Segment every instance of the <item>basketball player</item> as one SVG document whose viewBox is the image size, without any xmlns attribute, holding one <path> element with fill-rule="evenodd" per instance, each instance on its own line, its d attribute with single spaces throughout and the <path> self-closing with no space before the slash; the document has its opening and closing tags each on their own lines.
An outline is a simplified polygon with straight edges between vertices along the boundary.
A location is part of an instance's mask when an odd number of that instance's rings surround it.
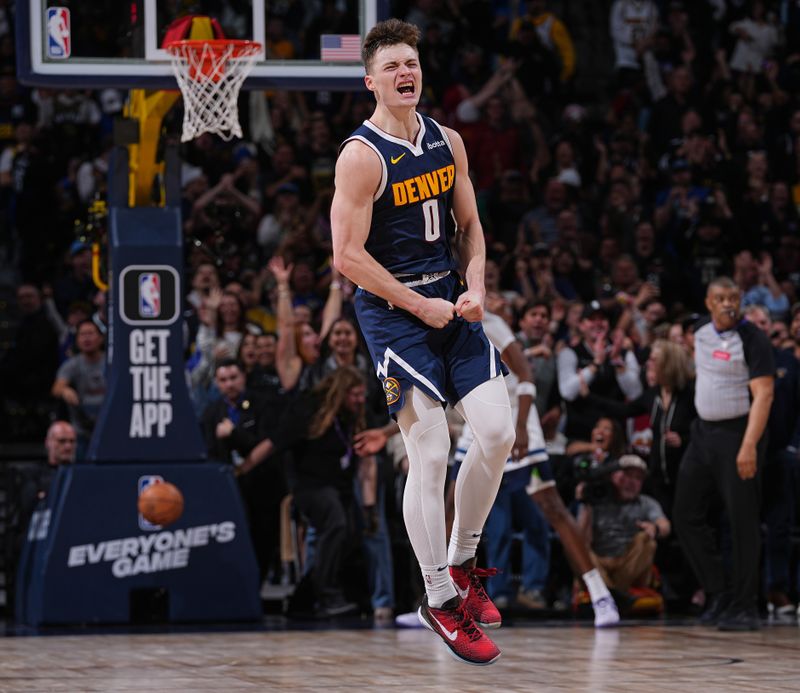
<svg viewBox="0 0 800 693">
<path fill-rule="evenodd" d="M 477 614 L 483 627 L 498 627 L 501 619 L 475 573 L 475 554 L 486 518 L 494 500 L 515 435 L 500 356 L 483 333 L 485 243 L 470 179 L 465 148 L 461 136 L 415 111 L 423 88 L 417 45 L 419 30 L 414 26 L 392 18 L 373 27 L 362 47 L 366 87 L 376 95 L 376 111 L 342 145 L 336 168 L 335 191 L 331 212 L 335 267 L 359 286 L 355 300 L 357 316 L 386 395 L 388 407 L 400 426 L 410 464 L 403 505 L 405 524 L 425 581 L 426 595 L 418 614 L 424 625 L 439 635 L 457 659 L 480 666 L 495 661 L 501 652 L 476 622 Z M 446 541 L 443 495 L 450 441 L 443 405 L 449 401 L 470 424 L 475 440 L 465 457 L 456 485 L 455 519 L 448 550 Z"/>
</svg>

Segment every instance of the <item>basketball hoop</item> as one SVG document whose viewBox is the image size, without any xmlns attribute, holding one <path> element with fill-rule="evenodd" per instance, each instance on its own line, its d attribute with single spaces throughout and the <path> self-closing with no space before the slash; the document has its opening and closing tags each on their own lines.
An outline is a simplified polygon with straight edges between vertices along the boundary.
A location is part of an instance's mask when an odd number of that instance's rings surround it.
<svg viewBox="0 0 800 693">
<path fill-rule="evenodd" d="M 242 138 L 242 132 L 238 117 L 237 100 L 240 89 L 261 49 L 261 44 L 251 41 L 239 40 L 215 39 L 211 40 L 181 40 L 168 43 L 165 48 L 170 55 L 172 65 L 184 102 L 184 115 L 182 141 L 186 142 L 205 132 L 217 134 L 227 141 L 235 137 Z"/>
</svg>

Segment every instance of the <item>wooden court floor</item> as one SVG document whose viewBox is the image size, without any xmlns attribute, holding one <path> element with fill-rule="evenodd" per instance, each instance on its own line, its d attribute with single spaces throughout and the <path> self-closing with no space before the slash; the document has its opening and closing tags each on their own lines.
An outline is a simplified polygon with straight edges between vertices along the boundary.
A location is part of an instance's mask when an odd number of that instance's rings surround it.
<svg viewBox="0 0 800 693">
<path fill-rule="evenodd" d="M 797 624 L 767 626 L 757 633 L 726 634 L 692 625 L 634 625 L 604 632 L 573 624 L 502 628 L 495 637 L 504 654 L 492 667 L 472 667 L 453 660 L 432 633 L 421 629 L 385 629 L 84 635 L 0 638 L 0 692 L 167 691 L 439 691 L 598 691 L 680 691 L 700 693 L 715 691 L 800 691 L 800 629 Z"/>
</svg>

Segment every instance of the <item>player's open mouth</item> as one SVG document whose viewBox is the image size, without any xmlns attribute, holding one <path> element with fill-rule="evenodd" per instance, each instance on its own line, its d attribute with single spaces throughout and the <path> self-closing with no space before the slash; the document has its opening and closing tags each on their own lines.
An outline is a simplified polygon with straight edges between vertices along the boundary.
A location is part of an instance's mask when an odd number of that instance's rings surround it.
<svg viewBox="0 0 800 693">
<path fill-rule="evenodd" d="M 404 82 L 399 85 L 397 91 L 402 94 L 414 94 L 415 90 L 415 86 L 414 86 L 413 82 Z"/>
</svg>

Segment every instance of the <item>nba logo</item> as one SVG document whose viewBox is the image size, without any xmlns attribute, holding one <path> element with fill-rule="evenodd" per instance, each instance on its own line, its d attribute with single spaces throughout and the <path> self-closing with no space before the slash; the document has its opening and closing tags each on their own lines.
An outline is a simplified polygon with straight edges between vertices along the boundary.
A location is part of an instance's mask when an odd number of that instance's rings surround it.
<svg viewBox="0 0 800 693">
<path fill-rule="evenodd" d="M 68 8 L 60 7 L 47 7 L 47 57 L 55 59 L 65 59 L 70 57 L 71 53 L 71 34 L 70 11 Z"/>
<path fill-rule="evenodd" d="M 139 278 L 139 308 L 140 316 L 146 318 L 155 318 L 159 317 L 161 310 L 160 276 L 155 273 L 142 273 Z"/>
<path fill-rule="evenodd" d="M 163 477 L 156 475 L 146 475 L 148 476 L 143 476 L 138 479 L 138 494 L 140 495 L 150 485 L 163 482 Z M 156 525 L 149 522 L 139 512 L 138 517 L 138 524 L 140 529 L 144 531 L 155 531 L 161 529 L 161 525 Z"/>
</svg>

